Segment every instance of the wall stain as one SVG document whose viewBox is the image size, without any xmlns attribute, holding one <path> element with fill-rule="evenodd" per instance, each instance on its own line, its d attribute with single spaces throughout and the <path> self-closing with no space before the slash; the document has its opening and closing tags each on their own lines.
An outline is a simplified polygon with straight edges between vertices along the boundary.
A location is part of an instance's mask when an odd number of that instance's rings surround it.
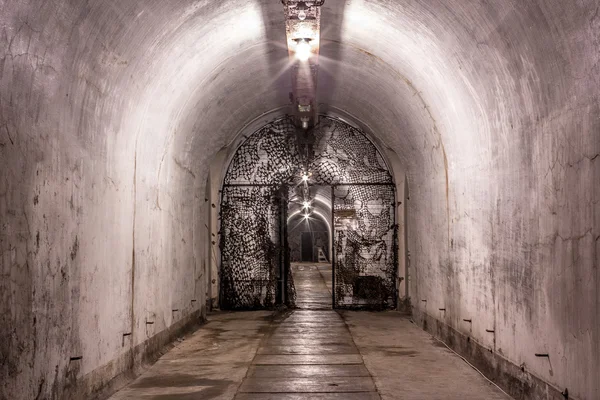
<svg viewBox="0 0 600 400">
<path fill-rule="evenodd" d="M 76 258 L 79 248 L 78 236 L 76 235 L 72 248 L 71 247 L 70 257 L 72 261 Z M 39 232 L 37 238 L 39 244 Z"/>
<path fill-rule="evenodd" d="M 448 240 L 452 248 L 450 232 L 450 218 L 449 195 L 449 174 L 448 161 L 445 149 L 440 135 L 440 144 L 443 155 L 444 163 L 445 174 L 446 204 L 447 214 L 448 236 Z"/>
<path fill-rule="evenodd" d="M 196 179 L 196 175 L 194 173 L 190 168 L 186 166 L 179 160 L 175 157 L 173 157 L 173 160 L 176 166 L 177 166 L 193 177 L 195 179 Z"/>
<path fill-rule="evenodd" d="M 134 157 L 133 186 L 133 207 L 132 230 L 132 248 L 131 271 L 131 299 L 130 312 L 131 326 L 130 330 L 131 334 L 131 339 L 132 347 L 135 342 L 134 330 L 135 326 L 135 313 L 134 315 L 135 298 L 135 237 L 137 192 L 137 139 Z M 134 357 L 132 351 L 130 363 L 132 367 L 134 362 Z"/>
</svg>

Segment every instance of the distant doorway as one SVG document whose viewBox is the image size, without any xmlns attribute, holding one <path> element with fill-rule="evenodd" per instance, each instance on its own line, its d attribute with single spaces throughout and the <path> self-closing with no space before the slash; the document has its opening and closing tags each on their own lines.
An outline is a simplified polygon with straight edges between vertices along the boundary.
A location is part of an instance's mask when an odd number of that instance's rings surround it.
<svg viewBox="0 0 600 400">
<path fill-rule="evenodd" d="M 313 236 L 311 232 L 301 232 L 301 262 L 314 262 L 313 249 L 314 245 L 313 244 Z"/>
<path fill-rule="evenodd" d="M 325 263 L 329 261 L 331 231 L 330 226 L 331 215 L 330 211 L 331 200 L 323 196 L 323 193 L 331 193 L 330 187 L 312 185 L 302 188 L 297 188 L 289 195 L 287 229 L 290 259 L 291 262 L 319 262 L 320 257 Z"/>
</svg>

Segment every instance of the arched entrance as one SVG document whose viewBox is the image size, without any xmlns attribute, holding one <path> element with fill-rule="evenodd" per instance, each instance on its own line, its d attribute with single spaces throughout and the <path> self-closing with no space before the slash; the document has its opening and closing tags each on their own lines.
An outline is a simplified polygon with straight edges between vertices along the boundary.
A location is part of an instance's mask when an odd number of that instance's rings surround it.
<svg viewBox="0 0 600 400">
<path fill-rule="evenodd" d="M 394 308 L 397 301 L 396 278 L 397 272 L 397 228 L 395 218 L 395 191 L 394 180 L 382 155 L 362 131 L 338 119 L 321 115 L 319 125 L 307 132 L 297 130 L 291 119 L 284 117 L 271 122 L 247 138 L 237 150 L 226 172 L 221 197 L 221 296 L 221 307 L 227 309 L 244 309 L 265 308 L 284 303 L 293 307 L 295 297 L 288 242 L 288 216 L 300 213 L 308 219 L 315 213 L 329 216 L 328 226 L 331 239 L 329 259 L 332 263 L 332 303 L 335 308 Z M 320 211 L 316 200 L 316 188 L 328 190 L 329 212 Z"/>
</svg>

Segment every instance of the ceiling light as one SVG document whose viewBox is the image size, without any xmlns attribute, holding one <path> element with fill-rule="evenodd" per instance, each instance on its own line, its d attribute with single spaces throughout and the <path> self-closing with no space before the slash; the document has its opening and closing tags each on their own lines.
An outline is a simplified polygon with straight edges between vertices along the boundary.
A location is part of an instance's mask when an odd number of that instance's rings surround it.
<svg viewBox="0 0 600 400">
<path fill-rule="evenodd" d="M 310 120 L 308 117 L 303 117 L 301 118 L 302 128 L 306 130 L 309 128 L 309 124 Z"/>
<path fill-rule="evenodd" d="M 303 182 L 307 182 L 309 178 L 309 177 L 305 172 L 302 176 L 302 180 Z"/>
<path fill-rule="evenodd" d="M 297 3 L 297 16 L 299 20 L 303 21 L 306 19 L 307 15 L 306 11 L 308 10 L 307 4 L 305 2 L 301 1 Z"/>
<path fill-rule="evenodd" d="M 305 39 L 301 39 L 297 41 L 295 52 L 295 55 L 297 59 L 303 62 L 307 62 L 310 57 L 312 52 L 311 49 L 310 43 Z"/>
<path fill-rule="evenodd" d="M 310 207 L 310 203 L 308 201 L 304 201 L 303 203 L 303 207 L 305 208 L 309 208 Z"/>
</svg>

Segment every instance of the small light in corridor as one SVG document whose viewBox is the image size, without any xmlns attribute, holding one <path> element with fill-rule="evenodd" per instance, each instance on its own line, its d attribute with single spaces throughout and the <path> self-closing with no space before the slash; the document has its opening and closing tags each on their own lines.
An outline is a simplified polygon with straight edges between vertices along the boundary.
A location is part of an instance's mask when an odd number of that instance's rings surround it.
<svg viewBox="0 0 600 400">
<path fill-rule="evenodd" d="M 295 51 L 295 55 L 297 59 L 303 62 L 306 62 L 310 58 L 312 50 L 311 51 L 311 46 L 308 40 L 306 39 L 298 39 L 297 42 Z"/>
<path fill-rule="evenodd" d="M 302 119 L 301 117 L 302 127 L 303 129 L 307 130 L 309 127 L 309 118 L 305 117 L 303 117 Z"/>
<path fill-rule="evenodd" d="M 308 9 L 307 5 L 304 1 L 300 1 L 297 5 L 297 9 L 298 11 L 297 16 L 300 21 L 304 21 L 307 17 L 307 13 L 306 13 Z"/>
<path fill-rule="evenodd" d="M 309 178 L 308 174 L 304 173 L 302 176 L 302 181 L 304 182 L 308 182 Z"/>
<path fill-rule="evenodd" d="M 310 207 L 310 203 L 308 201 L 304 201 L 303 203 L 303 207 L 305 208 L 309 208 Z"/>
</svg>

